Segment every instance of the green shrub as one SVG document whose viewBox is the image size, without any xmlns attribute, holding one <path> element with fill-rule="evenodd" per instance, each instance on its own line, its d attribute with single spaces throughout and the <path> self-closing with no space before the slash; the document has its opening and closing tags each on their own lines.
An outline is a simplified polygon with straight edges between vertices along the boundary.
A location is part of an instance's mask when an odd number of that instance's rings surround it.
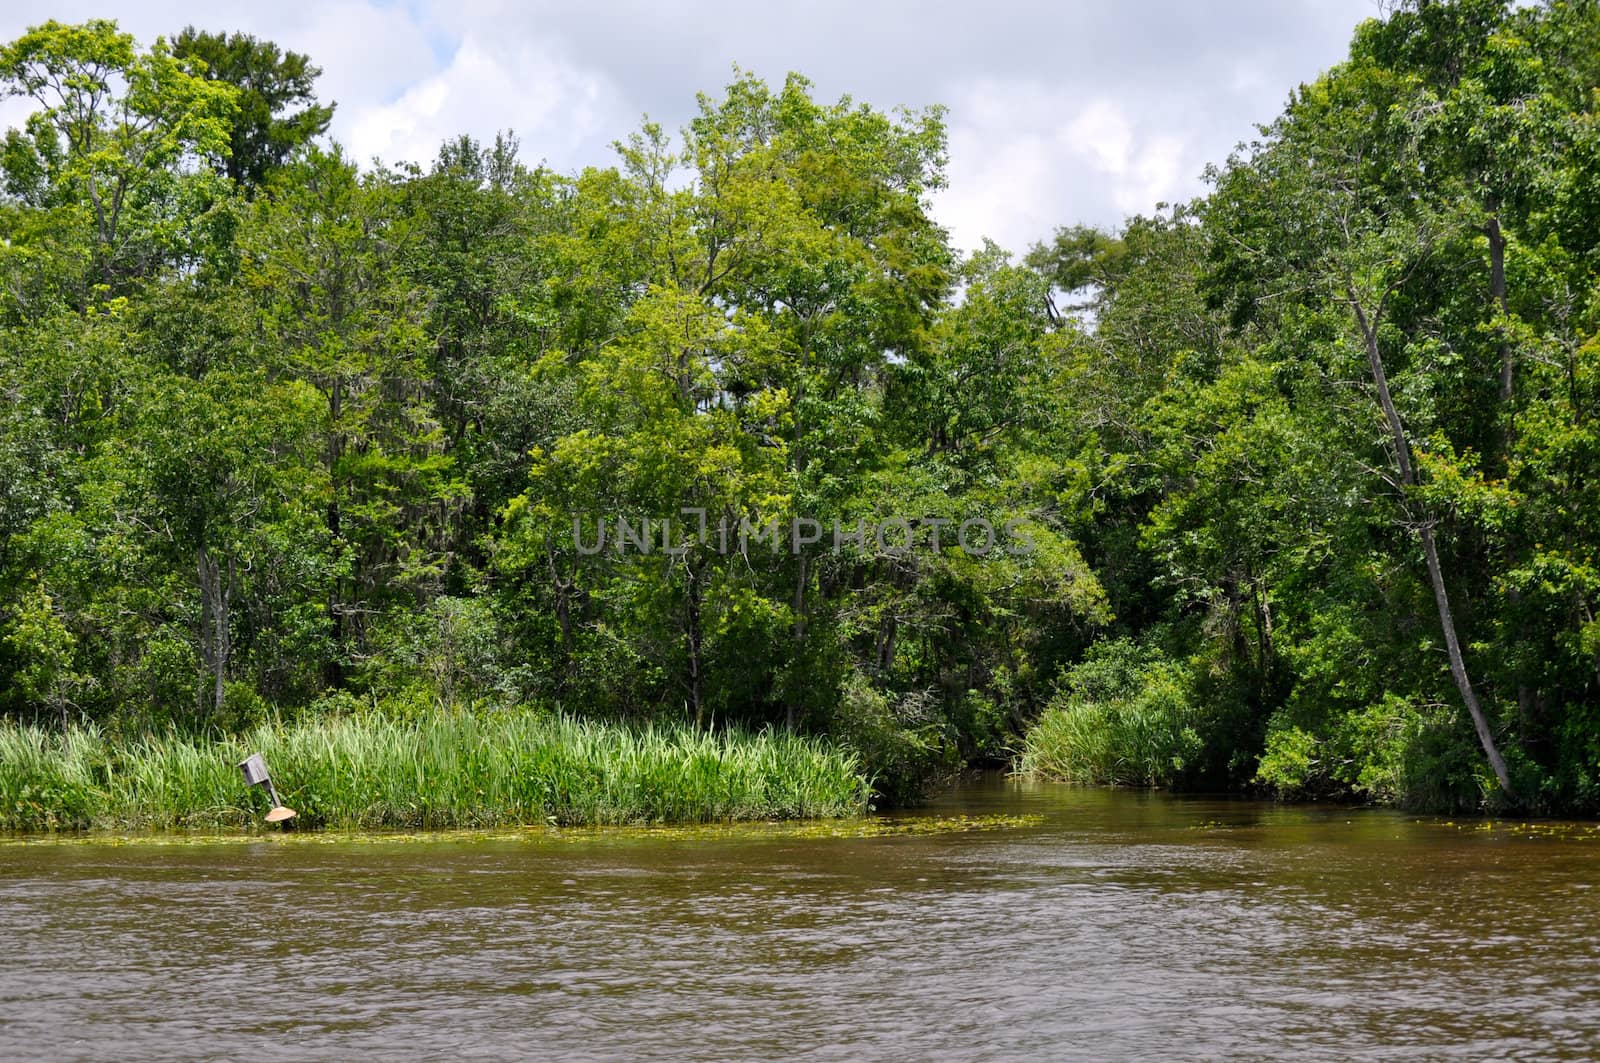
<svg viewBox="0 0 1600 1063">
<path fill-rule="evenodd" d="M 1390 694 L 1361 710 L 1338 716 L 1320 725 L 1304 720 L 1295 723 L 1285 711 L 1270 720 L 1265 746 L 1254 781 L 1280 798 L 1332 797 L 1401 805 L 1412 809 L 1447 812 L 1481 808 L 1494 783 L 1486 775 L 1469 726 L 1455 708 Z"/>
<path fill-rule="evenodd" d="M 1264 751 L 1259 761 L 1255 781 L 1284 797 L 1299 796 L 1306 791 L 1319 771 L 1318 742 L 1314 735 L 1298 727 L 1283 726 L 1269 730 Z"/>
<path fill-rule="evenodd" d="M 1123 639 L 1096 646 L 1084 661 L 1068 671 L 1055 697 L 1026 737 L 1020 765 L 1023 773 L 1062 781 L 1147 786 L 1169 786 L 1179 780 L 1202 750 L 1185 671 L 1158 653 Z"/>
<path fill-rule="evenodd" d="M 958 761 L 955 746 L 949 742 L 927 698 L 915 693 L 894 698 L 876 687 L 866 675 L 853 670 L 846 676 L 832 710 L 826 731 L 850 749 L 859 759 L 876 795 L 887 805 L 907 805 L 920 799 L 934 780 L 955 771 Z"/>
<path fill-rule="evenodd" d="M 444 596 L 434 600 L 425 609 L 391 612 L 375 635 L 376 654 L 362 669 L 366 687 L 386 701 L 402 697 L 411 702 L 435 702 L 442 708 L 491 700 L 505 701 L 507 681 L 499 632 L 489 604 L 485 600 Z"/>
</svg>

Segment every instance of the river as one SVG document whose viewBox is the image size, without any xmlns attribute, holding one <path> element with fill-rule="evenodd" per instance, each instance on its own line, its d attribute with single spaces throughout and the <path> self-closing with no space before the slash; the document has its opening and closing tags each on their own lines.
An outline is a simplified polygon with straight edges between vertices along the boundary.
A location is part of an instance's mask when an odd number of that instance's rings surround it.
<svg viewBox="0 0 1600 1063">
<path fill-rule="evenodd" d="M 88 842 L 0 843 L 0 1057 L 7 1059 L 822 1059 L 1594 1059 L 1600 1051 L 1600 836 L 1591 825 L 1458 823 L 1388 812 L 1203 799 L 993 780 L 961 786 L 926 808 L 884 825 L 908 833 L 797 832 L 791 828 L 376 839 L 287 839 L 175 844 Z"/>
</svg>

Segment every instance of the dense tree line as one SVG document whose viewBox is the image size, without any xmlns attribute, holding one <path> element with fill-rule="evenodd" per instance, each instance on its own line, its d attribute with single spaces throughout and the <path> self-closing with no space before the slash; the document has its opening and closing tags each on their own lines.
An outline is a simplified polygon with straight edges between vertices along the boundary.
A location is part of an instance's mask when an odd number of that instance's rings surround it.
<svg viewBox="0 0 1600 1063">
<path fill-rule="evenodd" d="M 993 245 L 962 257 L 928 212 L 946 162 L 942 115 L 818 101 L 798 75 L 775 87 L 742 73 L 675 137 L 650 124 L 619 144 L 617 165 L 566 176 L 520 163 L 515 140 L 447 142 L 432 165 L 361 169 L 321 138 L 329 122 L 309 59 L 243 36 L 188 31 L 143 49 L 109 22 L 39 26 L 0 51 L 0 83 L 38 105 L 0 159 L 0 710 L 22 720 L 95 721 L 122 730 L 240 728 L 269 715 L 338 714 L 366 702 L 413 715 L 485 704 L 557 706 L 578 714 L 788 727 L 831 734 L 861 750 L 895 796 L 964 761 L 1008 759 L 1033 731 L 1030 762 L 1071 776 L 1466 806 L 1486 801 L 1587 812 L 1600 808 L 1600 503 L 1594 479 L 1600 442 L 1600 12 L 1582 0 L 1513 9 L 1495 0 L 1408 4 L 1359 28 L 1348 60 L 1296 92 L 1280 118 L 1212 174 L 1209 195 L 1106 231 L 1067 227 L 1020 259 Z M 974 549 L 955 529 L 976 518 L 1026 539 L 1027 551 Z M 670 520 L 664 540 L 620 548 L 615 532 Z M 728 526 L 779 529 L 770 539 L 718 541 Z"/>
</svg>

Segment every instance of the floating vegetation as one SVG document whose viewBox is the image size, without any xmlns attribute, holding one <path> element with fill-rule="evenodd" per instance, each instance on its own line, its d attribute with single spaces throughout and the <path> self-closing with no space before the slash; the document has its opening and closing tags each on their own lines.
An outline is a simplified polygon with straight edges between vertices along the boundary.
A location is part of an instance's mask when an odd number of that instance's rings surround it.
<svg viewBox="0 0 1600 1063">
<path fill-rule="evenodd" d="M 1534 838 L 1548 838 L 1573 841 L 1589 841 L 1600 840 L 1600 824 L 1569 821 L 1529 821 L 1515 822 L 1491 819 L 1460 822 L 1453 820 L 1425 820 L 1419 821 L 1429 825 L 1466 832 L 1502 834 L 1508 836 Z"/>
<path fill-rule="evenodd" d="M 1044 819 L 1039 815 L 992 815 L 898 817 L 866 816 L 833 820 L 777 821 L 661 826 L 607 826 L 563 827 L 551 825 L 469 830 L 334 830 L 233 833 L 174 831 L 139 833 L 89 831 L 0 837 L 0 845 L 46 845 L 176 846 L 226 844 L 369 844 L 511 842 L 535 844 L 566 844 L 605 841 L 640 841 L 682 843 L 753 840 L 864 839 L 874 838 L 931 836 L 1037 827 Z"/>
</svg>

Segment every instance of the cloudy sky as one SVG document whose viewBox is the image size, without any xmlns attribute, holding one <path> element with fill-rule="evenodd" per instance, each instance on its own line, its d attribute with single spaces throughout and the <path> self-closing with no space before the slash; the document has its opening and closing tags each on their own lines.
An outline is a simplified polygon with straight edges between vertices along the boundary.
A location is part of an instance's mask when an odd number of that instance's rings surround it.
<svg viewBox="0 0 1600 1063">
<path fill-rule="evenodd" d="M 963 247 L 988 236 L 1019 250 L 1063 223 L 1105 223 L 1199 191 L 1201 170 L 1277 113 L 1291 88 L 1342 58 L 1353 26 L 1378 12 L 1375 0 L 1237 0 L 1209 5 L 1187 0 L 921 0 L 823 0 L 767 5 L 726 0 L 592 0 L 587 4 L 524 0 L 335 0 L 321 3 L 172 0 L 8 0 L 0 11 L 0 37 L 8 41 L 39 21 L 113 17 L 145 43 L 192 23 L 204 29 L 250 32 L 309 55 L 324 68 L 320 94 L 339 103 L 332 133 L 359 158 L 431 160 L 443 138 L 465 131 L 486 138 L 507 127 L 518 133 L 525 158 L 564 171 L 612 161 L 610 143 L 634 129 L 644 113 L 674 129 L 693 111 L 695 93 L 726 85 L 735 63 L 777 83 L 790 69 L 805 73 L 828 100 L 846 93 L 879 106 L 945 104 L 950 110 L 950 187 L 936 200 L 937 215 Z M 0 105 L 0 126 L 16 123 L 19 100 Z"/>
</svg>

